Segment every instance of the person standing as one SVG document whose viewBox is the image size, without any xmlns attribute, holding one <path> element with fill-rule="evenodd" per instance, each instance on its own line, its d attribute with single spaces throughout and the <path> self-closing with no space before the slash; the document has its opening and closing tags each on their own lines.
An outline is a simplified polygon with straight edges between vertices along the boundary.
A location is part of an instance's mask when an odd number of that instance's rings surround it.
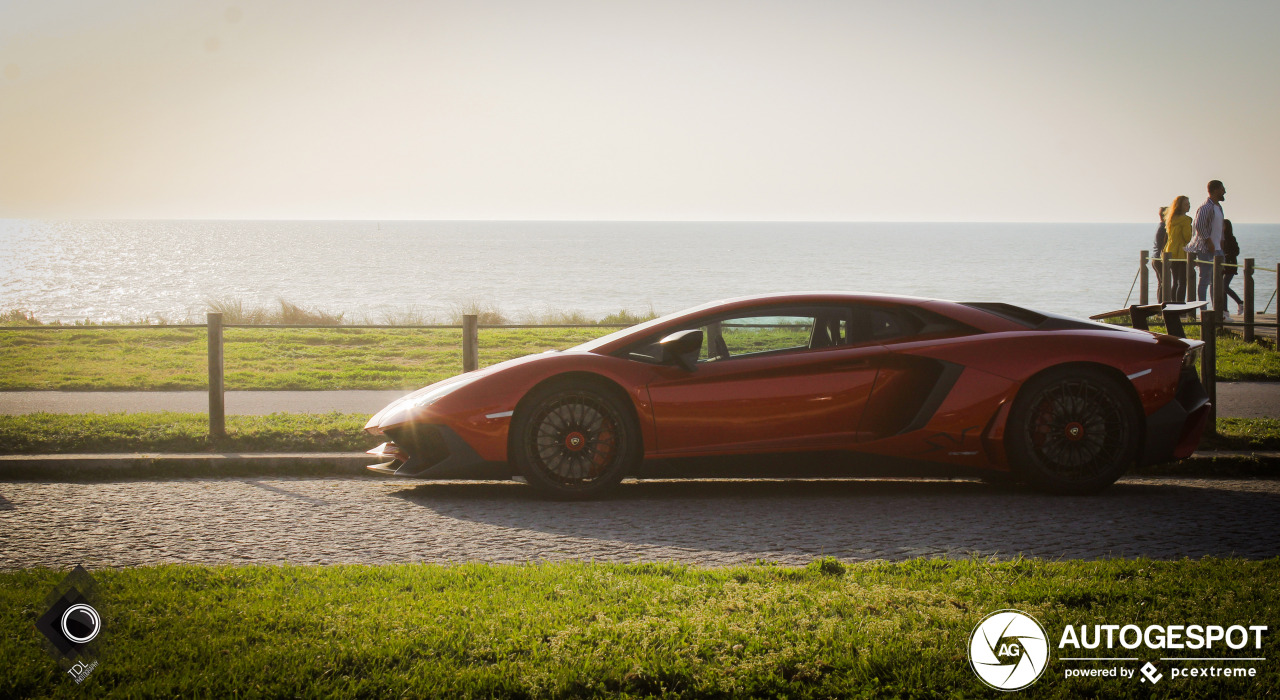
<svg viewBox="0 0 1280 700">
<path fill-rule="evenodd" d="M 1237 304 L 1238 314 L 1243 315 L 1244 311 L 1243 302 L 1239 296 L 1230 286 L 1232 279 L 1237 273 L 1237 268 L 1240 251 L 1238 242 L 1234 235 L 1232 225 L 1229 219 L 1223 219 L 1223 232 L 1222 247 L 1224 254 L 1224 276 L 1223 283 L 1225 294 L 1231 297 Z M 1224 318 L 1226 314 L 1224 309 Z"/>
<path fill-rule="evenodd" d="M 1220 203 L 1225 200 L 1225 187 L 1221 181 L 1211 180 L 1207 186 L 1209 197 L 1197 210 L 1194 223 L 1194 235 L 1191 242 L 1187 247 L 1187 252 L 1193 255 L 1199 278 L 1195 300 L 1208 300 L 1208 290 L 1212 280 L 1212 265 L 1214 258 L 1223 256 L 1222 241 L 1223 222 L 1225 217 Z"/>
<path fill-rule="evenodd" d="M 1163 303 L 1164 286 L 1161 282 L 1162 261 L 1161 257 L 1167 242 L 1167 236 L 1165 220 L 1168 207 L 1159 207 L 1159 224 L 1153 244 L 1151 265 L 1155 273 L 1155 278 L 1157 282 L 1157 303 Z"/>
<path fill-rule="evenodd" d="M 1191 208 L 1188 196 L 1178 196 L 1166 210 L 1165 228 L 1167 233 L 1167 240 L 1164 250 L 1170 254 L 1170 275 L 1171 281 L 1170 298 L 1164 301 L 1171 303 L 1182 303 L 1186 301 L 1187 292 L 1186 261 L 1188 255 L 1187 246 L 1192 236 L 1192 222 L 1187 213 Z"/>
</svg>

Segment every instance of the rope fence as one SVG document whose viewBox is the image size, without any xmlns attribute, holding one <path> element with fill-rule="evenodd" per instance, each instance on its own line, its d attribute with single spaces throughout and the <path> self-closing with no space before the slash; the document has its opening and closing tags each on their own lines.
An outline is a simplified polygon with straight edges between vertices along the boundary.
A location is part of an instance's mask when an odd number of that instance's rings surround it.
<svg viewBox="0 0 1280 700">
<path fill-rule="evenodd" d="M 1206 277 L 1210 282 L 1212 309 L 1222 317 L 1216 320 L 1218 326 L 1243 329 L 1242 335 L 1246 342 L 1255 342 L 1261 335 L 1274 336 L 1272 340 L 1280 341 L 1280 313 L 1275 320 L 1260 319 L 1258 314 L 1267 314 L 1280 289 L 1280 264 L 1270 267 L 1260 267 L 1252 257 L 1237 263 L 1228 263 L 1220 256 L 1210 261 L 1202 261 L 1172 258 L 1168 252 L 1152 259 L 1147 249 L 1140 252 L 1138 273 L 1125 299 L 1126 311 L 1133 296 L 1134 285 L 1140 287 L 1138 305 L 1148 305 L 1150 286 L 1148 264 L 1157 271 L 1157 300 L 1163 302 L 1197 302 L 1197 292 Z M 1237 277 L 1243 281 L 1243 295 L 1235 297 L 1240 307 L 1241 320 L 1229 319 L 1226 302 L 1229 283 Z M 1256 275 L 1260 272 L 1274 276 L 1275 285 L 1260 313 L 1256 307 Z M 1174 296 L 1174 271 L 1186 272 L 1179 281 L 1181 294 Z M 1240 271 L 1227 274 L 1227 268 Z M 1122 314 L 1124 310 L 1107 314 Z"/>
<path fill-rule="evenodd" d="M 374 325 L 369 324 L 223 324 L 221 312 L 208 312 L 206 324 L 72 325 L 1 326 L 0 331 L 68 331 L 203 329 L 207 330 L 208 358 L 209 429 L 211 437 L 220 438 L 225 436 L 224 329 L 284 329 L 371 330 L 462 330 L 463 372 L 479 370 L 479 330 L 530 329 L 569 329 L 573 328 L 618 329 L 630 327 L 635 324 L 617 323 L 546 324 L 479 324 L 477 315 L 463 315 L 463 324 Z"/>
</svg>

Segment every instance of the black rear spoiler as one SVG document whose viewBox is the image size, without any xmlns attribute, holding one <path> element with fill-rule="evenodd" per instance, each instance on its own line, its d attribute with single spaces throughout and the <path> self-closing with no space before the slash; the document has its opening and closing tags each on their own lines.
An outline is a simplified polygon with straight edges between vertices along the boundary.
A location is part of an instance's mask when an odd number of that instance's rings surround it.
<svg viewBox="0 0 1280 700">
<path fill-rule="evenodd" d="M 1119 317 L 1128 314 L 1133 328 L 1140 330 L 1149 330 L 1148 318 L 1157 314 L 1161 314 L 1164 320 L 1167 334 L 1175 337 L 1186 338 L 1185 331 L 1182 322 L 1182 316 L 1208 306 L 1208 300 L 1188 303 L 1176 304 L 1133 305 L 1127 308 L 1091 316 L 1090 320 L 1100 320 Z"/>
</svg>

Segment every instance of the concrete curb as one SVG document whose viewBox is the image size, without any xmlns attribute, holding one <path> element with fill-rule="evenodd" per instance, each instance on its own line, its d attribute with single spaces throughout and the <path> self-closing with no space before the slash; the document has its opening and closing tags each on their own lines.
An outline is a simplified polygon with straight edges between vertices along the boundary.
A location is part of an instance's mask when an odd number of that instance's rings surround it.
<svg viewBox="0 0 1280 700">
<path fill-rule="evenodd" d="M 378 460 L 362 452 L 347 453 L 146 453 L 98 454 L 0 455 L 0 480 L 24 479 L 71 480 L 107 480 L 123 478 L 158 478 L 254 476 L 374 476 L 363 468 Z"/>
<path fill-rule="evenodd" d="M 94 481 L 147 478 L 196 478 L 250 476 L 331 476 L 384 478 L 372 474 L 363 468 L 377 459 L 360 452 L 342 453 L 146 453 L 98 454 L 0 455 L 0 480 Z M 1134 476 L 1280 476 L 1280 451 L 1205 451 L 1179 462 L 1128 472 Z"/>
</svg>

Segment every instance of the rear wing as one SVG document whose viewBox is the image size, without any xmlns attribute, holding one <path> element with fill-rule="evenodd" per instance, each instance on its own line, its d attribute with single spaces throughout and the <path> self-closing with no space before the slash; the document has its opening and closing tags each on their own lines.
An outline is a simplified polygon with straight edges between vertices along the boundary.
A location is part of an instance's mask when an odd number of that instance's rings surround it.
<svg viewBox="0 0 1280 700">
<path fill-rule="evenodd" d="M 1208 300 L 1189 303 L 1177 304 L 1132 305 L 1127 308 L 1090 316 L 1090 320 L 1100 320 L 1128 315 L 1131 321 L 1132 327 L 1139 330 L 1149 330 L 1148 318 L 1159 313 L 1163 316 L 1167 335 L 1183 338 L 1187 337 L 1182 322 L 1182 316 L 1208 306 Z"/>
</svg>

